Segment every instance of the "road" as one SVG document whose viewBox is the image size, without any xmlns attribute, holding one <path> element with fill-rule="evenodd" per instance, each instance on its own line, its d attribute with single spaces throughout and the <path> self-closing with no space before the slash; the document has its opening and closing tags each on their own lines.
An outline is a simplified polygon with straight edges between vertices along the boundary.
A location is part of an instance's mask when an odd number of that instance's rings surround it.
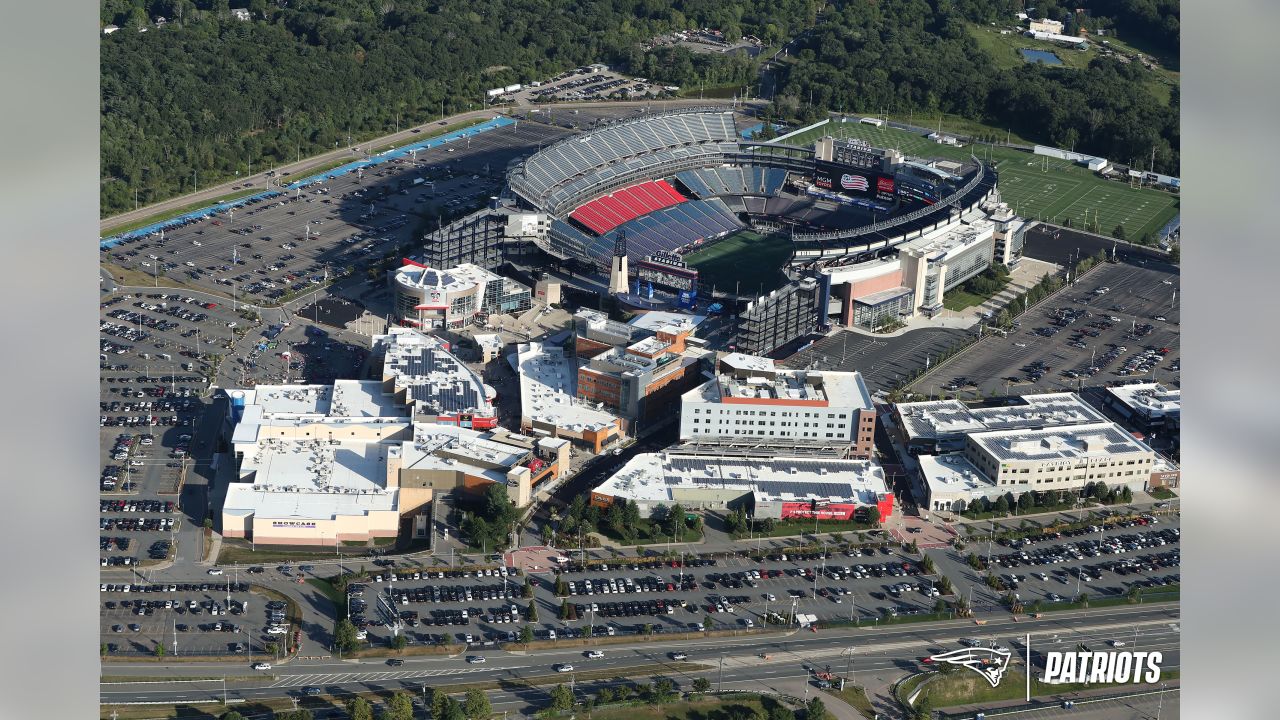
<svg viewBox="0 0 1280 720">
<path fill-rule="evenodd" d="M 980 629 L 964 621 L 929 622 L 878 627 L 849 627 L 725 639 L 669 640 L 602 647 L 607 657 L 597 660 L 584 660 L 583 648 L 539 650 L 536 655 L 488 651 L 484 665 L 472 665 L 457 656 L 409 657 L 400 668 L 392 669 L 382 659 L 298 661 L 277 667 L 258 678 L 245 678 L 252 673 L 243 663 L 197 663 L 166 666 L 127 664 L 104 665 L 103 673 L 114 678 L 102 687 L 102 702 L 198 702 L 222 697 L 222 682 L 198 679 L 228 675 L 227 692 L 231 697 L 252 700 L 287 696 L 305 686 L 318 686 L 333 694 L 388 688 L 417 690 L 424 684 L 475 682 L 543 678 L 548 685 L 560 677 L 550 669 L 555 663 L 573 663 L 581 671 L 608 670 L 623 674 L 628 667 L 646 666 L 645 676 L 655 675 L 653 664 L 670 665 L 672 677 L 682 683 L 703 675 L 715 680 L 722 654 L 735 684 L 807 677 L 806 667 L 831 667 L 833 671 L 859 673 L 915 670 L 921 656 L 954 646 L 959 638 L 972 636 L 997 640 L 1022 652 L 1026 633 L 1031 633 L 1033 651 L 1047 646 L 1071 651 L 1078 642 L 1101 644 L 1113 637 L 1138 629 L 1138 648 L 1165 651 L 1164 667 L 1177 666 L 1180 623 L 1177 605 L 1146 606 L 1090 611 L 1063 611 L 1038 620 L 992 619 Z M 702 671 L 671 667 L 670 653 L 678 650 L 690 654 L 687 662 L 704 664 Z M 128 675 L 172 677 L 170 682 L 114 682 Z M 493 701 L 505 698 L 498 692 Z"/>
<path fill-rule="evenodd" d="M 350 148 L 344 147 L 289 164 L 262 168 L 262 172 L 246 177 L 238 178 L 188 194 L 172 198 L 111 217 L 100 220 L 100 235 L 106 237 L 113 229 L 160 214 L 205 202 L 211 203 L 233 192 L 232 188 L 250 182 L 257 188 L 266 189 L 266 172 L 273 170 L 278 174 L 288 172 L 291 177 L 300 176 L 308 170 L 326 165 L 342 159 L 353 159 L 357 157 Z M 732 105 L 732 99 L 707 99 L 703 100 L 633 101 L 562 103 L 546 106 L 554 109 L 634 107 L 643 105 L 656 106 L 663 109 L 692 106 Z M 362 141 L 359 146 L 373 148 L 423 139 L 422 132 L 441 128 L 438 120 L 404 129 L 381 137 Z M 446 125 L 485 119 L 512 108 L 489 108 L 450 116 L 444 120 Z"/>
</svg>

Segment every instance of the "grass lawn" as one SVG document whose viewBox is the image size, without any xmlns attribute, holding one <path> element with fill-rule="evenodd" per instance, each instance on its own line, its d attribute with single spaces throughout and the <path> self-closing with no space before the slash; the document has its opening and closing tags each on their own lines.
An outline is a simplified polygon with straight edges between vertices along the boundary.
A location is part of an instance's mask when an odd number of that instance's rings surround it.
<svg viewBox="0 0 1280 720">
<path fill-rule="evenodd" d="M 302 562 L 334 558 L 333 548 L 318 548 L 314 551 L 304 550 L 289 550 L 267 549 L 256 551 L 250 548 L 228 543 L 228 539 L 224 539 L 216 563 L 220 565 L 241 564 L 259 564 L 297 561 Z M 359 559 L 364 556 L 352 555 L 352 559 Z"/>
<path fill-rule="evenodd" d="M 715 285 L 719 290 L 728 291 L 738 290 L 743 293 L 766 293 L 783 285 L 786 279 L 780 269 L 791 256 L 793 250 L 789 239 L 778 236 L 766 236 L 750 231 L 744 231 L 716 243 L 708 248 L 685 255 L 683 260 L 699 271 L 701 282 Z"/>
<path fill-rule="evenodd" d="M 144 219 L 117 226 L 112 226 L 108 232 L 112 236 L 127 232 L 223 202 L 234 200 L 251 195 L 265 192 L 265 188 L 250 187 L 224 195 L 212 200 L 206 200 L 154 215 Z"/>
<path fill-rule="evenodd" d="M 760 718 L 768 715 L 759 697 L 745 695 L 724 698 L 707 697 L 659 705 L 646 705 L 628 704 L 613 708 L 607 707 L 593 711 L 591 717 L 597 720 L 725 720 L 732 713 L 736 715 L 739 708 L 745 708 L 758 713 Z M 765 700 L 771 705 L 773 701 Z"/>
<path fill-rule="evenodd" d="M 850 122 L 832 122 L 788 140 L 787 144 L 807 146 L 826 134 L 841 138 L 860 138 L 875 146 L 896 148 L 909 155 L 967 161 L 971 153 L 985 159 L 989 157 L 998 167 L 1000 194 L 1022 217 L 1064 224 L 1069 219 L 1076 228 L 1084 227 L 1086 212 L 1091 222 L 1096 216 L 1101 234 L 1110 235 L 1116 225 L 1123 225 L 1128 239 L 1137 240 L 1147 232 L 1156 233 L 1178 212 L 1179 199 L 1176 195 L 1146 188 L 1134 188 L 1119 182 L 1102 179 L 1087 169 L 1064 160 L 1035 155 L 1011 148 L 978 145 L 959 148 L 935 143 L 920 135 L 911 132 L 859 123 L 855 119 Z M 944 121 L 943 132 L 954 131 Z M 1128 162 L 1131 158 L 1113 158 L 1119 162 Z M 925 125 L 927 118 L 920 118 L 916 124 Z"/>
<path fill-rule="evenodd" d="M 796 521 L 776 522 L 773 528 L 767 531 L 758 528 L 750 533 L 739 533 L 740 538 L 755 537 L 779 537 L 809 535 L 815 533 L 813 521 L 797 520 Z M 853 532 L 861 532 L 876 529 L 877 525 L 855 521 L 831 520 L 818 520 L 816 533 Z"/>
<path fill-rule="evenodd" d="M 957 311 L 961 311 L 967 308 L 979 305 L 986 301 L 989 297 L 985 297 L 965 291 L 961 287 L 947 292 L 944 298 L 943 304 L 946 309 Z"/>
<path fill-rule="evenodd" d="M 230 298 L 218 291 L 189 284 L 166 275 L 155 276 L 137 269 L 127 268 L 114 263 L 105 262 L 100 266 L 111 274 L 116 281 L 118 285 L 128 287 L 146 287 L 196 290 L 210 294 Z"/>
<path fill-rule="evenodd" d="M 998 687 L 991 688 L 985 679 L 972 672 L 957 669 L 947 673 L 938 673 L 924 685 L 921 698 L 928 697 L 934 708 L 943 708 L 960 704 L 976 704 L 1021 699 L 1026 697 L 1026 676 L 1024 670 L 1010 669 Z M 1122 684 L 1094 683 L 1046 684 L 1033 677 L 1031 681 L 1032 697 L 1058 695 L 1103 687 L 1118 686 Z M 1178 678 L 1178 669 L 1172 668 L 1161 671 L 1161 680 L 1170 680 Z M 1132 687 L 1132 683 L 1125 683 L 1124 686 Z"/>
<path fill-rule="evenodd" d="M 1062 67 L 1084 69 L 1097 54 L 1097 50 L 1091 46 L 1084 51 L 1014 33 L 1001 35 L 1002 28 L 983 26 L 967 22 L 967 30 L 976 43 L 993 61 L 1001 69 L 1010 69 L 1025 64 L 1025 60 L 1019 49 L 1040 50 L 1053 53 L 1062 61 Z"/>
<path fill-rule="evenodd" d="M 1158 488 L 1154 488 L 1147 493 L 1158 500 L 1168 500 L 1177 497 L 1176 493 L 1166 488 L 1160 487 Z"/>
<path fill-rule="evenodd" d="M 874 718 L 876 714 L 863 688 L 855 686 L 846 685 L 845 690 L 828 689 L 826 692 L 839 698 L 856 710 L 866 718 Z"/>
</svg>

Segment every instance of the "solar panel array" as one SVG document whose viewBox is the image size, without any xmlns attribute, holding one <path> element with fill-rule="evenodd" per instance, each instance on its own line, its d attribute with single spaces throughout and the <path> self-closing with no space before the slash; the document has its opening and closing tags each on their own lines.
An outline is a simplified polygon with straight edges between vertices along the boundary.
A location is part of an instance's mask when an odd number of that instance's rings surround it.
<svg viewBox="0 0 1280 720">
<path fill-rule="evenodd" d="M 452 356 L 433 347 L 422 347 L 414 353 L 388 359 L 389 369 L 397 371 L 407 380 L 412 380 L 408 393 L 420 407 L 438 413 L 464 412 L 483 408 L 485 404 L 483 390 L 470 371 Z"/>
</svg>

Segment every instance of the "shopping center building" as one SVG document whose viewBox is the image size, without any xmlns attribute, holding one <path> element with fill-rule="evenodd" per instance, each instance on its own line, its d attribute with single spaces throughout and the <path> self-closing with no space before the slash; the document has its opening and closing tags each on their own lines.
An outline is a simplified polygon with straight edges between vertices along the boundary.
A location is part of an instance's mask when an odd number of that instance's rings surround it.
<svg viewBox="0 0 1280 720">
<path fill-rule="evenodd" d="M 447 269 L 434 268 L 406 259 L 402 268 L 388 272 L 388 282 L 394 298 L 393 309 L 395 320 L 404 325 L 426 329 L 458 329 L 484 321 L 490 314 L 522 313 L 531 307 L 531 289 L 516 281 L 499 275 L 473 264 L 463 264 Z"/>
</svg>

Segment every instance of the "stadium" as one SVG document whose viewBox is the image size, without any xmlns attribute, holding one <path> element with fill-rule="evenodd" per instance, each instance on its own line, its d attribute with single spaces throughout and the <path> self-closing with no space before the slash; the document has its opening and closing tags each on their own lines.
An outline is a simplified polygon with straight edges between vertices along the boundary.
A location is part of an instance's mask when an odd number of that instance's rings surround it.
<svg viewBox="0 0 1280 720">
<path fill-rule="evenodd" d="M 726 275 L 760 272 L 759 246 L 734 240 L 765 235 L 791 279 L 830 266 L 846 266 L 884 257 L 893 248 L 960 223 L 983 205 L 998 200 L 996 171 L 972 156 L 968 162 L 911 162 L 899 153 L 848 140 L 822 139 L 809 148 L 787 145 L 784 138 L 770 142 L 742 140 L 729 110 L 693 108 L 619 121 L 561 140 L 511 164 L 506 175 L 511 198 L 528 211 L 547 215 L 550 224 L 538 247 L 559 260 L 608 274 L 617 255 L 626 254 L 634 278 L 676 293 L 696 293 L 698 286 L 720 281 L 719 291 L 736 290 Z M 696 266 L 719 253 L 718 266 L 740 270 L 699 279 Z M 750 254 L 749 271 L 740 264 Z M 747 283 L 744 292 L 758 289 Z"/>
</svg>

